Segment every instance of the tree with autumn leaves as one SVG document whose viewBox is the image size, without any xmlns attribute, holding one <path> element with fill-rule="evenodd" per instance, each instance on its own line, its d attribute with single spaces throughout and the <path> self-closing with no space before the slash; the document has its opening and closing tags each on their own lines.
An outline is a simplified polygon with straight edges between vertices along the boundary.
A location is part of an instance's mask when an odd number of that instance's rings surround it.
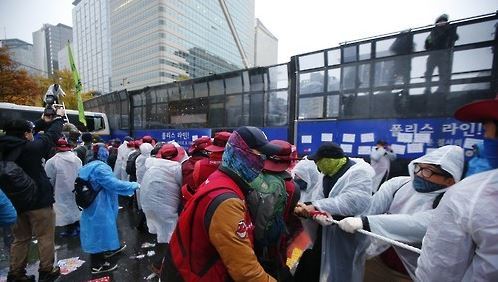
<svg viewBox="0 0 498 282">
<path fill-rule="evenodd" d="M 8 49 L 4 47 L 0 47 L 0 102 L 4 102 L 13 103 L 21 105 L 42 106 L 43 102 L 43 98 L 48 88 L 51 84 L 58 83 L 67 95 L 61 98 L 67 109 L 77 109 L 77 104 L 75 92 L 75 87 L 71 72 L 67 70 L 56 71 L 51 77 L 37 76 L 30 76 L 25 70 L 17 68 L 17 64 L 11 60 Z M 93 96 L 91 92 L 81 93 L 83 101 L 90 99 Z"/>
</svg>

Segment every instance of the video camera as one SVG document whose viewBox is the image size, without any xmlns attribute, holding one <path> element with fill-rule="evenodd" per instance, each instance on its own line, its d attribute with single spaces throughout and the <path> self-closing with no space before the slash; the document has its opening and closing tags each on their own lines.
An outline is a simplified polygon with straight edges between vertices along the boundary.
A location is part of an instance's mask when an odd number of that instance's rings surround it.
<svg viewBox="0 0 498 282">
<path fill-rule="evenodd" d="M 56 115 L 56 112 L 58 108 L 64 108 L 64 105 L 59 103 L 59 100 L 60 96 L 65 96 L 65 94 L 59 84 L 53 84 L 51 85 L 50 85 L 45 95 L 43 100 L 45 109 L 44 111 L 44 115 L 47 116 Z"/>
<path fill-rule="evenodd" d="M 50 85 L 45 95 L 43 100 L 45 109 L 43 115 L 46 116 L 55 116 L 58 108 L 65 108 L 63 102 L 61 105 L 59 102 L 59 98 L 66 95 L 64 91 L 62 89 L 59 84 L 54 84 Z M 67 115 L 64 121 L 68 121 Z"/>
</svg>

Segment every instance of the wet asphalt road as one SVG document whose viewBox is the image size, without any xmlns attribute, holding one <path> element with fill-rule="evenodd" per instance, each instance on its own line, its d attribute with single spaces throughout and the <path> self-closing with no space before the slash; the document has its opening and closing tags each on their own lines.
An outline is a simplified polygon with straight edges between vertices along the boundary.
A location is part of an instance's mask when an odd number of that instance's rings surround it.
<svg viewBox="0 0 498 282">
<path fill-rule="evenodd" d="M 146 242 L 151 243 L 156 243 L 155 236 L 141 233 L 133 227 L 138 218 L 135 212 L 130 208 L 121 208 L 118 217 L 118 225 L 120 241 L 128 246 L 123 253 L 112 258 L 119 265 L 118 269 L 107 274 L 92 275 L 90 269 L 89 255 L 82 252 L 80 245 L 79 237 L 63 238 L 57 235 L 63 230 L 56 229 L 56 261 L 73 257 L 78 257 L 86 262 L 76 270 L 66 275 L 62 275 L 55 281 L 87 281 L 101 277 L 110 276 L 111 281 L 146 281 L 146 279 L 152 272 L 149 267 L 154 256 L 148 257 L 146 252 L 153 251 L 158 252 L 157 247 L 147 248 L 141 248 L 142 244 Z M 2 243 L 3 233 L 0 228 L 0 282 L 5 281 L 7 275 L 9 263 L 8 258 L 8 251 Z M 38 275 L 38 257 L 36 245 L 32 242 L 30 248 L 27 270 L 29 274 Z M 139 255 L 145 254 L 145 258 L 139 259 L 129 257 Z M 157 277 L 147 281 L 158 281 Z"/>
</svg>

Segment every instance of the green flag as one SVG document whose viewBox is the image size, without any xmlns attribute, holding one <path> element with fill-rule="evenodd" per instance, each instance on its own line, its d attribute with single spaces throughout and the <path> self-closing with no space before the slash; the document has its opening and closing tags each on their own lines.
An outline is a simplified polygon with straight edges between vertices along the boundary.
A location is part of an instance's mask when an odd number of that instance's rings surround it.
<svg viewBox="0 0 498 282">
<path fill-rule="evenodd" d="M 77 99 L 77 103 L 79 115 L 79 121 L 85 125 L 86 127 L 86 122 L 84 114 L 84 108 L 81 96 L 80 94 L 82 87 L 81 81 L 75 64 L 70 46 L 69 42 L 67 43 L 68 51 L 69 61 L 75 86 L 75 94 Z"/>
</svg>

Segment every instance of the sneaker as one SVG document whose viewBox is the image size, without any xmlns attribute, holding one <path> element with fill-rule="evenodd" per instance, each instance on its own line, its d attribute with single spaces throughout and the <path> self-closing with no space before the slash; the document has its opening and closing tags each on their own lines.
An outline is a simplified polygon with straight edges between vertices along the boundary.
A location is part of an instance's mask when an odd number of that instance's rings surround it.
<svg viewBox="0 0 498 282">
<path fill-rule="evenodd" d="M 104 258 L 110 258 L 120 253 L 125 249 L 126 249 L 127 245 L 125 244 L 123 244 L 119 249 L 107 252 L 104 254 Z"/>
<path fill-rule="evenodd" d="M 19 276 L 9 274 L 6 281 L 9 282 L 35 282 L 35 276 L 33 275 L 26 275 L 26 274 Z"/>
<path fill-rule="evenodd" d="M 118 268 L 118 264 L 106 262 L 96 268 L 94 267 L 92 267 L 91 272 L 93 274 L 98 274 L 112 271 Z"/>
<path fill-rule="evenodd" d="M 39 277 L 38 281 L 40 282 L 44 282 L 55 281 L 60 275 L 60 268 L 57 266 L 58 267 L 54 267 L 51 271 L 48 272 L 42 271 L 39 272 Z"/>
</svg>

